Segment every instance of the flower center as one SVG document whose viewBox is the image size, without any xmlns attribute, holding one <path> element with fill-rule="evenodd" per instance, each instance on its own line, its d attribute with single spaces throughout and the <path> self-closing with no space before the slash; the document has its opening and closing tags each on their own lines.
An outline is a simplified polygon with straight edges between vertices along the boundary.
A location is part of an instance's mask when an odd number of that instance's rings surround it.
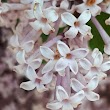
<svg viewBox="0 0 110 110">
<path fill-rule="evenodd" d="M 36 78 L 35 82 L 38 83 L 42 82 L 41 81 L 41 79 Z"/>
<path fill-rule="evenodd" d="M 91 6 L 97 1 L 95 0 L 87 0 L 86 4 L 87 6 Z"/>
<path fill-rule="evenodd" d="M 81 22 L 77 21 L 75 23 L 74 21 L 74 26 L 77 27 L 81 24 L 79 23 Z"/>
<path fill-rule="evenodd" d="M 61 57 L 60 56 L 59 54 L 55 54 L 54 57 L 55 60 L 57 60 Z"/>
<path fill-rule="evenodd" d="M 45 18 L 41 18 L 41 21 L 44 23 L 48 22 L 47 21 L 47 19 Z"/>
<path fill-rule="evenodd" d="M 71 59 L 72 58 L 72 54 L 68 53 L 66 56 L 67 59 Z"/>
</svg>

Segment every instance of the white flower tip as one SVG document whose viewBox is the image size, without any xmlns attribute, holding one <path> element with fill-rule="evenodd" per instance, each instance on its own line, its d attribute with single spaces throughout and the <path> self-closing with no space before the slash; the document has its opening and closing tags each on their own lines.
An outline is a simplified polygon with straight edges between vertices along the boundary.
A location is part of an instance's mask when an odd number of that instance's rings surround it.
<svg viewBox="0 0 110 110">
<path fill-rule="evenodd" d="M 104 52 L 108 55 L 110 55 L 110 45 L 105 45 L 104 48 Z"/>
</svg>

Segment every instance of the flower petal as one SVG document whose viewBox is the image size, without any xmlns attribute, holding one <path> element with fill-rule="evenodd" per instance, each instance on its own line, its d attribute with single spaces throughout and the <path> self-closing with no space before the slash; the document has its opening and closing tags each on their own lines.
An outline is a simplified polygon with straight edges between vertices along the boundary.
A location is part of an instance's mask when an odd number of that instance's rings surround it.
<svg viewBox="0 0 110 110">
<path fill-rule="evenodd" d="M 78 19 L 78 20 L 82 26 L 83 25 L 86 24 L 90 19 L 91 18 L 91 14 L 89 10 L 86 10 L 82 13 L 81 14 Z"/>
<path fill-rule="evenodd" d="M 47 73 L 54 69 L 54 67 L 56 63 L 56 61 L 52 60 L 51 60 L 43 67 L 42 72 L 42 74 Z"/>
<path fill-rule="evenodd" d="M 97 48 L 95 48 L 92 53 L 92 56 L 95 60 L 95 58 L 99 52 L 99 49 Z"/>
<path fill-rule="evenodd" d="M 34 1 L 32 0 L 20 0 L 20 2 L 24 4 L 28 4 Z"/>
<path fill-rule="evenodd" d="M 74 28 L 76 27 L 72 27 L 66 32 L 65 33 L 65 37 L 71 39 L 75 38 L 78 33 L 78 29 Z"/>
<path fill-rule="evenodd" d="M 106 62 L 101 65 L 101 69 L 102 71 L 106 71 L 110 70 L 110 61 L 108 61 Z"/>
<path fill-rule="evenodd" d="M 57 44 L 57 48 L 60 54 L 65 57 L 66 55 L 66 54 L 70 53 L 70 49 L 69 48 L 64 42 L 60 41 L 58 41 Z"/>
<path fill-rule="evenodd" d="M 49 48 L 44 46 L 40 46 L 40 51 L 43 56 L 48 59 L 53 59 L 54 57 L 54 52 Z"/>
<path fill-rule="evenodd" d="M 85 75 L 85 78 L 89 80 L 95 76 L 99 74 L 99 73 L 98 69 L 93 67 L 94 68 L 90 68 L 92 69 Z"/>
<path fill-rule="evenodd" d="M 54 8 L 52 7 L 48 7 L 50 8 L 46 8 L 43 12 L 45 13 L 44 14 L 48 20 L 54 22 L 58 19 L 58 15 Z"/>
<path fill-rule="evenodd" d="M 72 72 L 76 75 L 78 72 L 78 65 L 76 61 L 76 60 L 71 59 L 73 60 L 69 61 L 69 66 Z"/>
<path fill-rule="evenodd" d="M 85 93 L 86 98 L 90 101 L 96 101 L 100 99 L 99 93 L 98 95 L 97 93 L 90 91 L 86 92 Z"/>
<path fill-rule="evenodd" d="M 99 81 L 98 76 L 94 76 L 87 85 L 86 87 L 90 90 L 94 90 L 98 85 Z"/>
<path fill-rule="evenodd" d="M 48 103 L 47 102 L 46 108 L 53 110 L 57 110 L 61 108 L 62 106 L 62 104 L 56 100 L 55 101 Z"/>
<path fill-rule="evenodd" d="M 66 9 L 66 11 L 69 7 L 69 2 L 66 0 L 62 1 L 61 0 L 60 7 L 62 9 Z"/>
<path fill-rule="evenodd" d="M 96 67 L 100 67 L 100 65 L 101 65 L 103 60 L 103 56 L 101 52 L 99 52 L 94 59 L 94 64 Z"/>
<path fill-rule="evenodd" d="M 25 51 L 23 50 L 24 51 L 19 51 L 16 55 L 16 59 L 19 64 L 23 64 L 26 63 L 25 56 Z"/>
<path fill-rule="evenodd" d="M 84 99 L 85 95 L 83 90 L 80 91 L 74 95 L 70 97 L 70 101 L 71 101 L 73 107 L 76 108 L 80 103 L 81 105 L 81 101 Z"/>
<path fill-rule="evenodd" d="M 16 47 L 18 47 L 20 45 L 18 40 L 18 36 L 16 35 L 11 37 L 9 42 L 11 46 Z"/>
<path fill-rule="evenodd" d="M 64 58 L 60 58 L 56 64 L 55 67 L 56 72 L 57 71 L 61 71 L 65 69 L 68 65 L 68 63 L 66 59 Z"/>
<path fill-rule="evenodd" d="M 72 103 L 66 102 L 64 103 L 63 104 L 62 110 L 73 110 L 73 108 L 71 104 Z"/>
<path fill-rule="evenodd" d="M 78 79 L 72 78 L 71 81 L 71 86 L 74 91 L 78 92 L 84 88 L 84 85 L 77 80 Z"/>
<path fill-rule="evenodd" d="M 86 70 L 90 70 L 90 69 L 92 66 L 91 62 L 85 58 L 80 60 L 79 59 L 79 63 L 83 69 L 84 68 Z"/>
<path fill-rule="evenodd" d="M 47 88 L 42 84 L 37 84 L 36 87 L 38 92 L 40 93 L 44 92 L 48 90 L 48 88 Z"/>
<path fill-rule="evenodd" d="M 36 20 L 36 21 L 28 23 L 32 26 L 33 30 L 34 28 L 36 31 L 40 31 L 42 27 L 41 23 L 40 22 Z"/>
<path fill-rule="evenodd" d="M 63 87 L 61 86 L 57 86 L 56 89 L 56 97 L 58 101 L 61 101 L 65 99 L 68 99 L 69 97 L 67 93 Z"/>
<path fill-rule="evenodd" d="M 110 55 L 110 45 L 105 45 L 104 48 L 104 52 L 108 55 Z"/>
<path fill-rule="evenodd" d="M 27 81 L 29 82 L 23 82 L 20 84 L 20 88 L 24 89 L 25 90 L 32 90 L 36 87 L 34 83 L 31 81 Z"/>
<path fill-rule="evenodd" d="M 34 45 L 34 41 L 28 41 L 26 42 L 22 45 L 22 48 L 27 52 L 29 52 L 33 49 Z"/>
<path fill-rule="evenodd" d="M 32 67 L 28 66 L 26 72 L 26 77 L 30 79 L 31 80 L 35 80 L 37 76 L 36 72 L 35 71 Z"/>
<path fill-rule="evenodd" d="M 52 31 L 54 31 L 54 29 L 50 26 L 51 25 L 47 23 L 43 25 L 42 26 L 42 32 L 47 35 Z"/>
<path fill-rule="evenodd" d="M 84 58 L 85 57 L 86 57 L 89 51 L 88 49 L 84 48 L 78 48 L 80 49 L 76 49 L 72 51 L 71 52 L 73 56 L 74 57 L 80 59 Z"/>
<path fill-rule="evenodd" d="M 43 75 L 41 83 L 43 84 L 47 84 L 51 82 L 53 77 L 53 73 L 47 73 Z"/>
<path fill-rule="evenodd" d="M 71 14 L 71 13 L 66 12 L 62 14 L 61 13 L 61 18 L 63 22 L 70 26 L 74 26 L 74 22 L 77 20 L 76 17 Z"/>
</svg>

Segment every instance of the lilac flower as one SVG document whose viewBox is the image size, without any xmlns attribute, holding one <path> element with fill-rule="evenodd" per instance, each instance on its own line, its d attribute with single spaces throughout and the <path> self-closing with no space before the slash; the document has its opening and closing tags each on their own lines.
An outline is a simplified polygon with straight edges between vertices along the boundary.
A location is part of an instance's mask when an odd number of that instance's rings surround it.
<svg viewBox="0 0 110 110">
<path fill-rule="evenodd" d="M 23 88 L 25 90 L 34 90 L 32 89 L 37 88 L 38 93 L 39 92 L 42 92 L 48 90 L 44 85 L 50 83 L 52 80 L 52 74 L 50 73 L 45 74 L 44 76 L 40 77 L 36 74 L 35 70 L 30 67 L 28 67 L 27 74 L 27 76 L 30 80 L 31 81 L 23 82 L 20 84 L 20 88 Z"/>
<path fill-rule="evenodd" d="M 84 35 L 92 28 L 88 27 L 90 26 L 84 25 L 90 20 L 91 16 L 90 12 L 87 10 L 83 12 L 78 18 L 78 19 L 73 15 L 70 13 L 66 12 L 61 15 L 61 17 L 64 23 L 65 23 L 70 26 L 71 26 L 69 30 L 65 33 L 66 38 L 71 38 L 69 39 L 75 38 L 78 33 L 78 32 L 82 34 L 83 35 Z"/>
<path fill-rule="evenodd" d="M 74 95 L 71 96 L 70 97 L 62 86 L 57 86 L 56 90 L 57 88 L 56 93 L 56 99 L 58 99 L 53 101 L 49 103 L 48 103 L 46 107 L 52 110 L 54 109 L 55 110 L 61 109 L 64 110 L 74 110 L 74 108 L 75 108 L 80 104 L 84 97 L 84 91 L 80 91 Z"/>
<path fill-rule="evenodd" d="M 89 82 L 86 86 L 85 86 L 76 79 L 74 78 L 71 79 L 71 86 L 73 90 L 77 92 L 83 90 L 87 99 L 91 101 L 94 101 L 99 100 L 99 95 L 96 93 L 92 91 L 98 86 L 98 83 L 99 81 L 97 76 L 94 76 Z"/>
<path fill-rule="evenodd" d="M 81 13 L 86 10 L 89 9 L 92 15 L 92 16 L 96 16 L 96 15 L 100 14 L 101 10 L 101 8 L 97 5 L 103 1 L 104 0 L 83 0 L 83 3 L 76 6 L 78 12 Z"/>
<path fill-rule="evenodd" d="M 69 67 L 74 74 L 77 74 L 78 70 L 78 65 L 76 59 L 81 59 L 85 57 L 86 57 L 86 56 L 88 53 L 88 49 L 84 48 L 81 48 L 74 50 L 71 51 L 67 45 L 61 41 L 58 41 L 57 46 L 57 48 L 62 57 L 59 59 L 55 66 L 56 71 L 60 71 L 64 70 L 68 65 Z"/>
</svg>

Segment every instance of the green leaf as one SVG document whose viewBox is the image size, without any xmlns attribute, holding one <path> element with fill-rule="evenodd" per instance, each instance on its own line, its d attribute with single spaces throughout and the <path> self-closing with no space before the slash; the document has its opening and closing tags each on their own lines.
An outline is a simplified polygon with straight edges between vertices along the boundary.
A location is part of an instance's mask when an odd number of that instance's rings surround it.
<svg viewBox="0 0 110 110">
<path fill-rule="evenodd" d="M 93 39 L 90 40 L 89 45 L 91 49 L 98 48 L 99 48 L 99 49 L 102 53 L 104 50 L 104 43 L 98 31 L 95 26 L 92 22 L 93 21 L 89 21 L 88 24 L 90 27 L 91 25 L 92 30 L 91 30 L 93 35 Z M 107 26 L 105 23 L 105 21 L 110 15 L 107 14 L 102 12 L 101 15 L 100 15 L 96 17 L 102 26 L 108 34 L 109 36 L 110 34 L 110 26 Z"/>
<path fill-rule="evenodd" d="M 48 35 L 46 35 L 43 33 L 41 34 L 42 42 L 43 42 L 47 41 L 48 37 Z"/>
</svg>

